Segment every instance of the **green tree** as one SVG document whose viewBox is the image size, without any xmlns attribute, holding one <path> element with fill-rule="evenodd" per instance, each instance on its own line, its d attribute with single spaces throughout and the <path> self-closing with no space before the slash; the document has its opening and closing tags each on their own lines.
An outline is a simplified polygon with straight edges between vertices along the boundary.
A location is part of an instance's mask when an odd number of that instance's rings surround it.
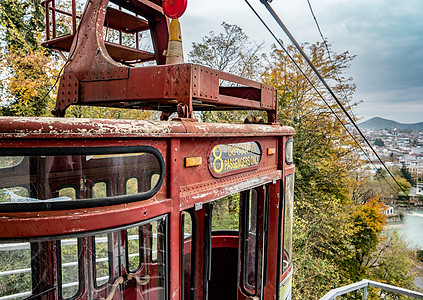
<svg viewBox="0 0 423 300">
<path fill-rule="evenodd" d="M 411 175 L 407 168 L 404 166 L 402 166 L 400 170 L 402 177 L 406 179 L 408 183 L 409 182 L 412 186 L 415 182 L 413 180 Z"/>
<path fill-rule="evenodd" d="M 380 138 L 376 138 L 374 141 L 374 145 L 381 147 L 385 146 L 385 145 L 382 139 Z"/>
<path fill-rule="evenodd" d="M 359 243 L 352 242 L 360 230 L 353 217 L 356 208 L 351 200 L 351 192 L 357 184 L 354 170 L 361 165 L 354 153 L 355 146 L 351 138 L 293 63 L 283 51 L 273 49 L 268 70 L 264 76 L 264 82 L 278 88 L 279 122 L 294 127 L 296 131 L 294 146 L 296 173 L 294 224 L 294 265 L 295 263 L 293 299 L 316 299 L 331 289 L 350 282 L 355 278 L 351 275 L 358 268 L 350 263 L 356 256 L 356 251 L 362 251 Z M 349 103 L 355 87 L 351 79 L 341 75 L 355 57 L 346 52 L 339 54 L 331 52 L 334 62 L 328 58 L 324 43 L 302 45 L 326 81 L 335 83 L 334 90 L 343 95 L 342 101 L 348 109 L 355 104 Z M 288 47 L 287 51 L 324 95 L 316 77 L 293 47 Z M 332 109 L 338 112 L 341 119 L 345 120 L 337 107 L 331 103 Z"/>
<path fill-rule="evenodd" d="M 211 30 L 208 35 L 203 37 L 201 43 L 195 42 L 192 43 L 192 49 L 188 55 L 190 62 L 201 64 L 217 70 L 226 72 L 234 75 L 241 76 L 246 78 L 258 80 L 265 70 L 264 66 L 265 56 L 261 51 L 263 47 L 264 43 L 259 43 L 251 42 L 249 38 L 239 26 L 222 22 L 223 32 L 217 34 Z M 205 111 L 201 113 L 203 121 L 209 122 L 238 123 L 243 123 L 247 116 L 262 116 L 261 112 L 244 111 L 232 112 L 223 111 L 219 112 L 214 112 Z M 236 84 L 229 82 L 223 82 L 222 85 L 233 86 Z"/>
<path fill-rule="evenodd" d="M 244 77 L 254 79 L 258 79 L 264 70 L 263 65 L 263 54 L 261 53 L 264 43 L 258 44 L 251 42 L 249 38 L 239 26 L 229 24 L 223 21 L 222 26 L 224 32 L 217 34 L 212 31 L 206 36 L 202 37 L 202 43 L 192 42 L 192 49 L 188 55 L 190 62 L 201 64 L 217 70 Z"/>
<path fill-rule="evenodd" d="M 39 2 L 35 0 L 24 0 L 20 1 L 6 0 L 0 0 L 0 26 L 2 31 L 0 47 L 1 59 L 0 64 L 1 72 L 6 78 L 3 82 L 1 88 L 2 98 L 7 100 L 1 103 L 0 111 L 0 115 L 28 116 L 40 116 L 49 115 L 53 102 L 52 95 L 48 93 L 53 86 L 58 67 L 58 61 L 52 56 L 51 52 L 45 49 L 40 46 L 44 25 L 43 9 Z"/>
</svg>

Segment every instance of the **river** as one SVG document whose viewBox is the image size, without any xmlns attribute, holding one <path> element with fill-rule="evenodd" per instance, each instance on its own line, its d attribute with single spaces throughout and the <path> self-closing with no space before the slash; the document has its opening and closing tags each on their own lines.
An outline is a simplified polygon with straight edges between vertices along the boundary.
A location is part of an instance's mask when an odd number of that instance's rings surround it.
<svg viewBox="0 0 423 300">
<path fill-rule="evenodd" d="M 404 214 L 403 220 L 399 222 L 388 223 L 389 229 L 394 229 L 404 237 L 409 242 L 410 246 L 414 248 L 423 249 L 423 210 L 416 211 L 412 211 Z"/>
</svg>

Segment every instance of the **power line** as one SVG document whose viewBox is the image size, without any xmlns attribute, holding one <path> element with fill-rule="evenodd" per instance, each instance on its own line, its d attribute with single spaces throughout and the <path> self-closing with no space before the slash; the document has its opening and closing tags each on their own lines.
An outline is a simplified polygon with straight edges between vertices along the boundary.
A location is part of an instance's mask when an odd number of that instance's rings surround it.
<svg viewBox="0 0 423 300">
<path fill-rule="evenodd" d="M 312 16 L 316 25 L 318 31 L 322 40 L 323 44 L 324 44 L 327 51 L 328 57 L 332 65 L 334 65 L 334 61 L 332 60 L 331 53 L 328 46 L 327 40 L 325 39 L 318 21 L 311 4 L 310 0 L 307 0 L 308 5 Z M 371 163 L 375 170 L 379 170 L 378 169 L 369 156 L 366 151 L 364 151 L 360 144 L 356 141 L 357 144 L 365 155 L 370 163 Z M 342 89 L 343 93 L 344 100 L 348 102 L 348 98 L 346 93 L 344 89 Z M 335 73 L 339 83 L 341 83 L 341 81 L 338 73 L 337 72 Z M 384 176 L 383 177 L 386 182 L 391 188 L 393 191 L 394 189 L 393 188 Z M 356 117 L 351 108 L 351 112 L 354 118 L 356 118 Z"/>
<path fill-rule="evenodd" d="M 402 191 L 405 193 L 405 191 L 398 182 L 374 149 L 369 142 L 350 115 L 331 89 L 318 71 L 305 53 L 301 47 L 285 26 L 278 16 L 270 6 L 266 0 L 260 0 L 265 6 L 278 24 L 284 31 L 293 43 L 314 72 L 329 92 L 353 125 L 362 137 L 372 151 Z M 349 134 L 357 144 L 362 151 L 368 156 L 356 139 L 347 128 L 318 90 L 298 64 L 295 61 L 283 45 L 283 44 L 276 36 L 250 4 L 247 0 L 245 0 L 248 5 L 256 15 L 270 33 L 275 39 L 284 51 L 293 62 L 320 97 L 329 108 L 336 118 Z M 390 186 L 393 189 L 391 185 L 387 182 Z"/>
<path fill-rule="evenodd" d="M 332 59 L 330 51 L 328 46 L 327 41 L 324 37 L 322 32 L 318 20 L 317 22 L 317 18 L 314 13 L 313 9 L 311 5 L 310 0 L 307 0 L 308 5 L 313 18 L 316 25 L 318 31 L 324 44 L 328 54 L 329 61 L 334 65 L 334 61 Z M 348 101 L 348 98 L 346 93 L 344 89 L 342 89 L 344 95 L 344 100 Z M 336 75 L 339 83 L 340 82 L 341 84 L 341 81 L 338 73 L 336 71 Z M 355 118 L 357 118 L 356 117 L 351 108 L 351 112 Z"/>
</svg>

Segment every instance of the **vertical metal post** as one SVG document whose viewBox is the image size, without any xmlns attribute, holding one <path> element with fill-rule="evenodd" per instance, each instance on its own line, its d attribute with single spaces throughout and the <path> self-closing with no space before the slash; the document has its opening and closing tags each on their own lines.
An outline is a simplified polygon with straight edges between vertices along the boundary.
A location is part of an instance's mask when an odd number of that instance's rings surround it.
<svg viewBox="0 0 423 300">
<path fill-rule="evenodd" d="M 139 31 L 136 31 L 135 35 L 136 39 L 136 49 L 139 50 Z M 137 13 L 136 15 L 137 19 L 139 17 Z"/>
<path fill-rule="evenodd" d="M 367 300 L 368 288 L 367 286 L 363 288 L 363 300 Z"/>
<path fill-rule="evenodd" d="M 45 10 L 46 22 L 46 40 L 50 40 L 50 20 L 49 16 L 50 12 L 49 9 L 50 1 L 46 1 L 44 2 L 45 6 Z"/>
<path fill-rule="evenodd" d="M 72 26 L 73 34 L 77 33 L 76 32 L 76 1 L 74 0 L 72 0 Z"/>
<path fill-rule="evenodd" d="M 52 0 L 52 25 L 53 35 L 53 39 L 56 38 L 56 13 L 55 0 Z"/>
<path fill-rule="evenodd" d="M 122 45 L 122 30 L 119 30 L 119 44 Z M 122 11 L 122 7 L 120 6 L 119 5 L 119 10 Z"/>
</svg>

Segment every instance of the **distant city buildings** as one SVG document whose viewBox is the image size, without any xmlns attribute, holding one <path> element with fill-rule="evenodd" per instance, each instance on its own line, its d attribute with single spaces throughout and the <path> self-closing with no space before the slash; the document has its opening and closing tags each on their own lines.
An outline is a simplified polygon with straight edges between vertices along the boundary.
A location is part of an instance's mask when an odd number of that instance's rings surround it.
<svg viewBox="0 0 423 300">
<path fill-rule="evenodd" d="M 400 168 L 404 166 L 416 181 L 423 181 L 423 131 L 415 131 L 392 129 L 363 129 L 364 133 L 379 155 L 388 167 L 392 167 L 396 166 Z M 374 175 L 377 169 L 382 167 L 376 156 L 367 148 L 367 155 L 361 153 L 360 157 L 364 160 L 368 162 L 369 156 L 373 163 L 369 162 L 366 169 L 369 174 Z M 423 195 L 423 183 L 418 185 L 421 186 L 421 195 Z"/>
</svg>

